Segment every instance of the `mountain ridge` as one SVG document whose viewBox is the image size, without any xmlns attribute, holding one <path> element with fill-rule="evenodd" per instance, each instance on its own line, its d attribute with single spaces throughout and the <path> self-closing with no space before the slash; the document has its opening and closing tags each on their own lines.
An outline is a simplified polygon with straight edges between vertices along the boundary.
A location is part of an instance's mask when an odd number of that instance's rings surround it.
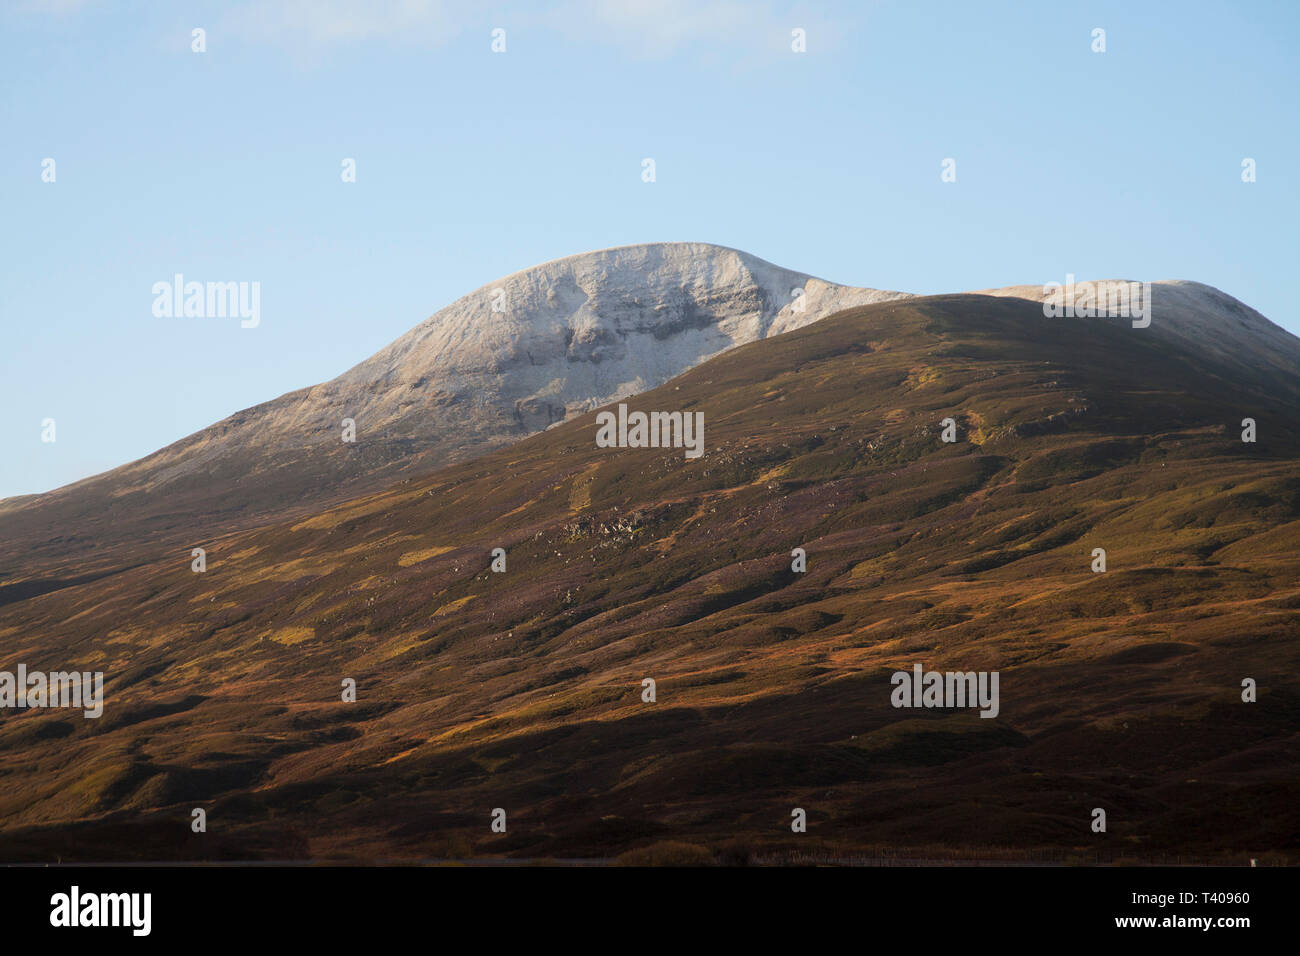
<svg viewBox="0 0 1300 956">
<path fill-rule="evenodd" d="M 116 543 L 129 528 L 132 535 L 157 533 L 173 541 L 188 514 L 191 527 L 205 525 L 215 531 L 289 507 L 312 507 L 505 444 L 611 399 L 644 391 L 731 347 L 807 324 L 850 305 L 897 298 L 906 294 L 839 285 L 779 267 L 748 253 L 704 243 L 656 243 L 625 246 L 568 256 L 518 271 L 456 299 L 377 352 L 330 380 L 253 405 L 122 466 L 51 491 L 0 502 L 0 537 L 16 545 L 7 560 L 0 547 L 0 569 L 19 557 L 68 552 L 46 540 L 74 527 L 83 540 Z M 356 442 L 342 442 L 344 419 L 355 421 Z"/>
<path fill-rule="evenodd" d="M 802 327 L 852 306 L 910 298 L 908 293 L 843 286 L 775 265 L 741 250 L 705 243 L 630 244 L 553 259 L 486 283 L 423 320 L 388 345 L 329 380 L 250 406 L 127 464 L 44 493 L 0 500 L 0 538 L 12 543 L 8 555 L 0 545 L 0 573 L 22 573 L 19 563 L 145 534 L 173 544 L 201 527 L 210 535 L 285 509 L 310 509 L 488 451 L 619 398 L 639 394 L 737 346 Z M 1187 279 L 1153 282 L 1153 326 L 1134 333 L 1197 347 L 1242 375 L 1265 376 L 1274 388 L 1293 393 L 1300 385 L 1300 341 L 1227 293 Z M 1042 302 L 1043 286 L 1010 286 L 977 293 Z M 340 441 L 344 418 L 356 422 L 356 443 Z"/>
</svg>

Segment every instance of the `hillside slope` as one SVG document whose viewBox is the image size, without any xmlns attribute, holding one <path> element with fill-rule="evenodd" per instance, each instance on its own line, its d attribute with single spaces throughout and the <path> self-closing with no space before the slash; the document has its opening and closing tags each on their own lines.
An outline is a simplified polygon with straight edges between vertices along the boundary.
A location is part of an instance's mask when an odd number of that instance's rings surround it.
<svg viewBox="0 0 1300 956">
<path fill-rule="evenodd" d="M 0 721 L 0 858 L 427 857 L 472 854 L 603 858 L 665 840 L 693 843 L 732 861 L 773 853 L 1115 859 L 1295 857 L 1300 826 L 1300 439 L 1297 401 L 1210 351 L 1103 320 L 1043 318 L 1040 306 L 1019 298 L 965 295 L 911 299 L 854 308 L 795 332 L 735 349 L 629 402 L 632 409 L 703 412 L 706 453 L 597 448 L 591 412 L 479 458 L 303 518 L 210 541 L 207 573 L 191 573 L 187 555 L 134 555 L 140 565 L 8 602 L 0 622 L 7 659 L 30 667 L 103 669 L 108 677 L 105 715 L 95 722 L 56 711 L 8 713 Z M 891 708 L 891 672 L 916 665 L 1000 672 L 1000 714 Z M 208 809 L 209 834 L 189 833 L 193 807 Z M 808 810 L 808 834 L 790 833 L 791 807 Z M 489 832 L 491 808 L 508 810 L 508 833 Z M 1093 807 L 1108 809 L 1109 833 L 1089 831 Z M 1245 416 L 1257 419 L 1258 443 L 1239 440 Z M 790 571 L 793 548 L 807 549 L 807 573 Z M 1259 702 L 1241 702 L 1245 677 L 1259 682 Z M 339 701 L 344 678 L 357 680 L 357 703 Z M 945 417 L 958 423 L 957 443 L 939 440 Z M 657 680 L 657 703 L 642 702 L 642 679 Z M 488 569 L 496 547 L 509 556 L 505 574 Z M 1095 547 L 1109 556 L 1105 574 L 1089 570 Z"/>
<path fill-rule="evenodd" d="M 373 356 L 329 382 L 298 390 L 240 412 L 135 462 L 54 491 L 0 503 L 0 582 L 25 577 L 29 570 L 70 556 L 81 563 L 109 550 L 102 567 L 111 566 L 121 543 L 152 539 L 156 547 L 187 547 L 194 529 L 228 530 L 292 507 L 310 507 L 383 486 L 404 475 L 422 473 L 511 442 L 612 399 L 647 390 L 729 348 L 805 325 L 848 306 L 898 298 L 904 294 L 843 287 L 773 265 L 746 253 L 703 243 L 658 243 L 601 250 L 545 263 L 492 282 L 452 303 Z M 355 424 L 355 442 L 343 442 L 345 418 Z"/>
</svg>

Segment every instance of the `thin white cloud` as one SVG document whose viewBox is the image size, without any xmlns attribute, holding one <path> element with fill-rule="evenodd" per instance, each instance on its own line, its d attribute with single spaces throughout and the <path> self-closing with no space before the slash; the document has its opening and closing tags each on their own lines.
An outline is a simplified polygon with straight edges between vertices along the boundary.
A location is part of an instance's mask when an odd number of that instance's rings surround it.
<svg viewBox="0 0 1300 956">
<path fill-rule="evenodd" d="M 234 34 L 258 42 L 317 48 L 375 40 L 392 40 L 420 45 L 440 45 L 460 32 L 464 25 L 465 6 L 433 0 L 278 0 L 250 0 L 232 8 L 224 20 Z"/>
<path fill-rule="evenodd" d="M 758 0 L 562 0 L 547 24 L 585 43 L 614 48 L 641 59 L 659 59 L 681 56 L 751 67 L 792 53 L 793 30 L 803 30 L 808 51 L 823 53 L 839 48 L 848 24 L 829 21 L 825 12 L 807 4 Z M 854 12 L 863 13 L 865 3 Z"/>
<path fill-rule="evenodd" d="M 602 36 L 624 48 L 652 58 L 669 56 L 693 45 L 722 46 L 734 44 L 739 37 L 759 35 L 766 31 L 776 37 L 771 11 L 766 5 L 754 3 L 745 4 L 732 0 L 577 0 L 565 6 L 570 26 L 584 33 Z"/>
<path fill-rule="evenodd" d="M 17 6 L 20 11 L 51 14 L 61 16 L 76 13 L 98 1 L 96 0 L 24 0 Z"/>
<path fill-rule="evenodd" d="M 838 30 L 803 4 L 773 0 L 550 0 L 546 2 L 504 2 L 489 8 L 471 0 L 238 0 L 217 6 L 199 5 L 194 14 L 210 13 L 216 32 L 242 41 L 283 48 L 294 56 L 313 61 L 328 50 L 375 42 L 436 49 L 460 38 L 469 30 L 500 26 L 531 36 L 558 35 L 575 44 L 616 51 L 637 59 L 664 59 L 683 55 L 741 65 L 789 53 L 793 28 L 807 30 L 809 51 L 827 51 L 838 44 Z M 61 15 L 72 14 L 97 4 L 98 0 L 24 0 L 28 9 Z"/>
</svg>

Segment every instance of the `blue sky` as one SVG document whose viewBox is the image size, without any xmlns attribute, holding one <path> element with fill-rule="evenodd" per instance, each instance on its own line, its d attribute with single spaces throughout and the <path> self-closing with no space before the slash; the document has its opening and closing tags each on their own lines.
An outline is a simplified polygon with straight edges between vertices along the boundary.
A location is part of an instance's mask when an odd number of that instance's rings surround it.
<svg viewBox="0 0 1300 956">
<path fill-rule="evenodd" d="M 928 293 L 1081 278 L 1198 279 L 1231 293 L 1293 332 L 1300 332 L 1292 293 L 1300 197 L 1289 172 L 1300 152 L 1295 96 L 1300 87 L 1300 5 L 1292 3 L 823 3 L 585 0 L 516 4 L 317 0 L 212 3 L 13 0 L 0 9 L 0 497 L 49 489 L 140 457 L 240 409 L 340 374 L 452 300 L 500 276 L 552 258 L 614 245 L 665 240 L 713 241 L 841 283 Z M 261 325 L 244 330 L 237 319 L 156 318 L 151 286 L 178 273 L 195 280 L 260 282 Z M 1257 182 L 1241 182 L 1242 158 L 1257 160 Z M 956 159 L 957 182 L 940 182 L 941 162 Z M 506 53 L 491 52 L 492 29 L 506 29 Z M 792 29 L 806 30 L 807 53 L 791 51 Z M 341 162 L 356 159 L 357 182 L 341 182 Z M 206 53 L 191 51 L 193 28 L 206 30 Z M 641 181 L 644 157 L 656 160 L 656 182 Z M 1106 30 L 1106 53 L 1091 51 L 1095 27 Z M 45 418 L 56 420 L 56 442 L 40 441 Z M 44 159 L 55 159 L 55 182 L 42 182 Z"/>
</svg>

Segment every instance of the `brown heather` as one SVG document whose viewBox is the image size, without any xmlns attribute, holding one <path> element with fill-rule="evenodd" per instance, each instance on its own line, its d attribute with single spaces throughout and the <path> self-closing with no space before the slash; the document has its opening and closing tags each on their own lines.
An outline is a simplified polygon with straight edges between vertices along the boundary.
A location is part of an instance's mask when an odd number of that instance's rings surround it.
<svg viewBox="0 0 1300 956">
<path fill-rule="evenodd" d="M 1026 300 L 966 295 L 877 303 L 732 351 L 628 403 L 633 409 L 703 411 L 709 440 L 698 461 L 673 450 L 597 450 L 591 413 L 512 445 L 325 509 L 251 527 L 191 525 L 180 502 L 169 529 L 101 548 L 0 551 L 0 636 L 6 661 L 105 671 L 105 716 L 96 722 L 53 712 L 0 713 L 0 860 L 88 859 L 590 857 L 634 863 L 958 859 L 1295 861 L 1300 848 L 1300 376 L 1243 371 L 1220 356 L 1100 320 L 1047 319 Z M 891 709 L 889 673 L 919 661 L 928 669 L 1001 671 L 1001 716 Z M 208 572 L 189 571 L 189 546 L 208 548 Z M 492 807 L 509 811 L 508 834 L 488 831 Z M 790 833 L 790 808 L 808 810 L 808 834 Z M 1092 807 L 1107 809 L 1109 833 L 1089 832 Z M 959 443 L 939 442 L 939 421 L 957 419 Z M 1240 419 L 1259 421 L 1259 443 L 1240 442 Z M 191 834 L 189 812 L 206 807 L 209 833 Z M 491 549 L 508 550 L 508 573 L 488 572 Z M 807 574 L 789 572 L 793 547 L 808 549 Z M 340 703 L 342 678 L 358 680 L 358 703 Z M 658 703 L 641 703 L 641 678 L 658 680 Z M 1242 678 L 1259 681 L 1259 702 L 1240 702 Z M 1089 571 L 1093 547 L 1107 549 L 1108 573 Z"/>
</svg>

